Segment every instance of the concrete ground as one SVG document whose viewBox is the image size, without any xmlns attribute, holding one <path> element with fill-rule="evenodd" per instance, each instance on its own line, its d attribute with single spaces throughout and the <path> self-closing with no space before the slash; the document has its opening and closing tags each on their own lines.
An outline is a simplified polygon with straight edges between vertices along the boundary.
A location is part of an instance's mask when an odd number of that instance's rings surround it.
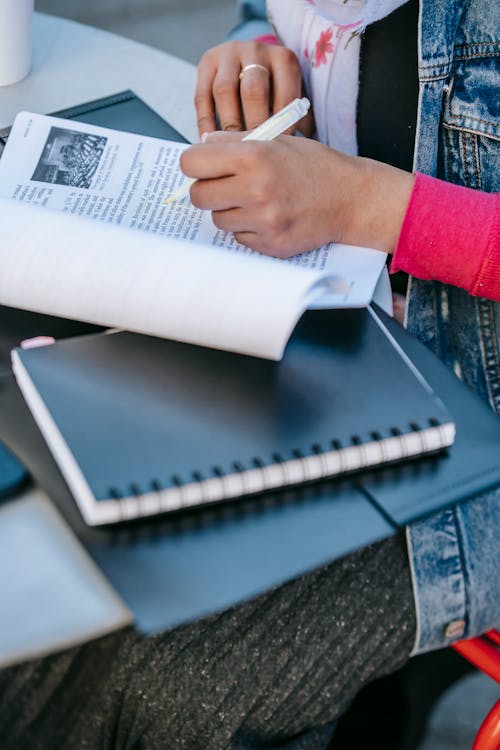
<svg viewBox="0 0 500 750">
<path fill-rule="evenodd" d="M 492 680 L 481 674 L 475 672 L 463 678 L 446 692 L 435 708 L 430 720 L 425 740 L 418 750 L 470 750 L 477 730 L 489 709 L 500 697 L 499 686 Z"/>
<path fill-rule="evenodd" d="M 83 3 L 79 0 L 36 0 L 37 10 L 66 17 L 105 29 L 156 47 L 195 63 L 206 49 L 222 41 L 227 33 L 236 24 L 235 0 L 212 0 L 208 4 L 197 0 L 87 0 Z M 470 750 L 475 733 L 485 715 L 499 695 L 498 686 L 483 675 L 473 674 L 463 678 L 446 693 L 436 707 L 431 718 L 426 738 L 419 750 Z"/>
</svg>

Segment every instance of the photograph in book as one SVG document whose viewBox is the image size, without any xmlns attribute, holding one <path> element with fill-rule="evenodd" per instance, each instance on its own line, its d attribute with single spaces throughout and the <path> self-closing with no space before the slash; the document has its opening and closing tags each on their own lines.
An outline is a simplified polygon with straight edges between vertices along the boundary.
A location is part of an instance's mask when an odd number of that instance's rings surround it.
<svg viewBox="0 0 500 750">
<path fill-rule="evenodd" d="M 102 158 L 108 138 L 90 133 L 85 133 L 63 128 L 51 127 L 49 134 L 39 161 L 31 178 L 32 181 L 56 184 L 85 189 L 89 189 Z"/>
<path fill-rule="evenodd" d="M 166 206 L 165 199 L 181 187 L 185 179 L 179 168 L 179 157 L 187 145 L 32 113 L 23 112 L 17 116 L 0 161 L 0 210 L 2 279 L 0 283 L 0 303 L 105 325 L 278 359 L 296 322 L 306 307 L 363 307 L 369 303 L 386 259 L 383 253 L 371 249 L 329 244 L 285 261 L 265 257 L 239 244 L 231 233 L 222 232 L 214 225 L 210 212 L 194 208 L 188 197 Z"/>
</svg>

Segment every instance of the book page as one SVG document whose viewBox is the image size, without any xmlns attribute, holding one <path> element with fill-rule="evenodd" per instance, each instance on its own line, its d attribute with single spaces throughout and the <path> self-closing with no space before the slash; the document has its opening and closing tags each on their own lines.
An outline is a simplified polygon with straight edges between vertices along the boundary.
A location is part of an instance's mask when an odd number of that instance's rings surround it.
<svg viewBox="0 0 500 750">
<path fill-rule="evenodd" d="M 165 198 L 183 183 L 178 159 L 185 145 L 29 113 L 19 113 L 0 161 L 0 303 L 113 327 L 276 359 L 281 357 L 289 335 L 304 309 L 326 295 L 328 306 L 363 305 L 369 302 L 385 256 L 369 249 L 361 262 L 349 253 L 328 246 L 302 255 L 289 262 L 268 258 L 237 244 L 232 235 L 219 232 L 209 214 L 193 207 L 188 198 L 166 206 Z M 370 258 L 380 265 L 370 268 Z"/>
<path fill-rule="evenodd" d="M 291 331 L 308 303 L 329 280 L 319 271 L 282 264 L 262 256 L 242 256 L 217 248 L 136 232 L 111 224 L 104 224 L 0 197 L 0 304 L 217 348 L 273 359 L 280 359 Z"/>
<path fill-rule="evenodd" d="M 185 179 L 179 169 L 179 156 L 188 145 L 103 128 L 78 122 L 23 112 L 17 116 L 0 163 L 0 196 L 28 204 L 57 210 L 66 214 L 124 227 L 171 239 L 191 241 L 225 249 L 241 255 L 260 256 L 236 241 L 232 233 L 223 232 L 213 225 L 210 212 L 195 209 L 188 197 L 165 206 L 165 198 L 181 186 Z M 330 244 L 277 263 L 318 270 L 337 280 L 324 297 L 314 299 L 314 306 L 335 307 L 365 306 L 369 304 L 386 256 L 375 250 Z"/>
</svg>

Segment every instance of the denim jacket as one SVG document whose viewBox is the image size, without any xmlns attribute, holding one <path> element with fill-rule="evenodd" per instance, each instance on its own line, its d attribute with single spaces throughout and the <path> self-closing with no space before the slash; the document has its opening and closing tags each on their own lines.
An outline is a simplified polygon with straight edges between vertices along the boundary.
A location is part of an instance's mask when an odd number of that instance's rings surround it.
<svg viewBox="0 0 500 750">
<path fill-rule="evenodd" d="M 500 14 L 493 0 L 421 0 L 419 31 L 419 71 L 420 91 L 414 169 L 465 186 L 489 192 L 500 191 Z M 500 624 L 500 489 L 442 512 L 409 527 L 407 533 L 417 612 L 417 633 L 415 653 L 445 646 L 457 638 L 474 636 Z M 500 414 L 500 304 L 470 295 L 460 289 L 437 282 L 412 279 L 410 284 L 406 326 Z"/>
<path fill-rule="evenodd" d="M 419 26 L 419 75 L 420 87 L 414 169 L 455 183 L 489 192 L 500 191 L 500 16 L 495 0 L 421 0 Z M 417 615 L 417 631 L 414 653 L 445 647 L 458 638 L 470 637 L 500 626 L 500 493 L 498 489 L 408 526 L 407 536 Z M 409 330 L 427 345 L 461 378 L 500 414 L 500 304 L 472 296 L 460 289 L 436 282 L 411 279 L 406 324 Z M 233 38 L 247 39 L 271 30 L 265 26 L 265 0 L 240 0 L 243 22 L 235 31 Z"/>
</svg>

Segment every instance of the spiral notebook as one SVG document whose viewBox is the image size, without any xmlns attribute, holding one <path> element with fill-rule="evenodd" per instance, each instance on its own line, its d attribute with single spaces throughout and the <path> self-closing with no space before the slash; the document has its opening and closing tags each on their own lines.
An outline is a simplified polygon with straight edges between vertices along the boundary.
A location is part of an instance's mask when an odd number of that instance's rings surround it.
<svg viewBox="0 0 500 750">
<path fill-rule="evenodd" d="M 13 367 L 19 387 L 88 525 L 99 525 L 182 510 L 304 483 L 439 451 L 454 442 L 454 425 L 445 408 L 378 319 L 355 311 L 310 311 L 304 315 L 292 336 L 282 361 L 276 362 L 123 332 L 97 334 L 60 341 L 45 347 L 13 351 Z"/>
</svg>

